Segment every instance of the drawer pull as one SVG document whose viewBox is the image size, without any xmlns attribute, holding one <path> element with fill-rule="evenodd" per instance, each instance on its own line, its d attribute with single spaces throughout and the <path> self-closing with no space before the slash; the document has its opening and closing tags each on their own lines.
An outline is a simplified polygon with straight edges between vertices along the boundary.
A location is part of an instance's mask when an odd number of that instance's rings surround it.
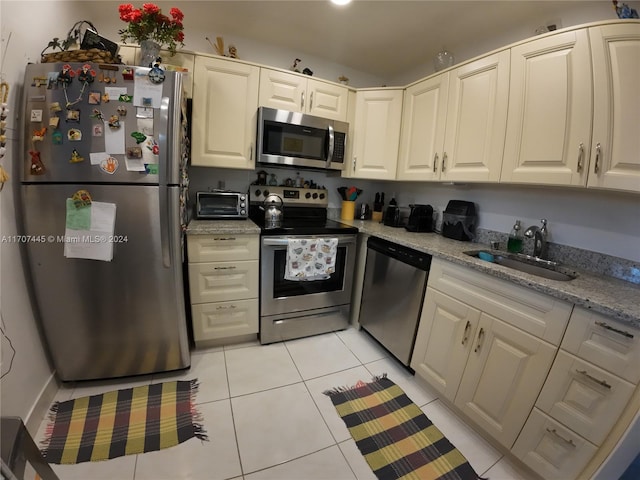
<svg viewBox="0 0 640 480">
<path fill-rule="evenodd" d="M 575 443 L 570 439 L 568 440 L 563 437 L 557 433 L 556 429 L 552 429 L 546 428 L 546 431 L 556 437 L 562 441 L 566 444 L 569 445 L 574 448 L 576 447 Z"/>
<path fill-rule="evenodd" d="M 237 239 L 234 237 L 217 237 L 213 239 L 216 241 L 234 241 Z"/>
<path fill-rule="evenodd" d="M 235 305 L 232 305 L 228 306 L 220 306 L 216 307 L 216 310 L 226 310 L 235 309 L 236 307 Z"/>
<path fill-rule="evenodd" d="M 481 326 L 479 333 L 478 334 L 478 342 L 474 350 L 474 353 L 476 353 L 480 350 L 482 343 L 482 342 L 484 335 L 484 330 Z"/>
<path fill-rule="evenodd" d="M 578 150 L 578 155 L 577 172 L 581 172 L 583 167 L 584 149 L 584 144 L 580 142 Z"/>
<path fill-rule="evenodd" d="M 433 172 L 436 173 L 437 171 L 438 160 L 438 156 L 437 151 L 434 156 L 433 165 Z"/>
<path fill-rule="evenodd" d="M 597 379 L 589 374 L 584 370 L 576 370 L 577 373 L 586 377 L 590 380 L 608 389 L 609 389 L 613 388 L 606 381 Z"/>
<path fill-rule="evenodd" d="M 232 270 L 237 268 L 234 266 L 229 266 L 227 267 L 214 267 L 214 270 Z"/>
<path fill-rule="evenodd" d="M 465 327 L 463 334 L 462 345 L 466 345 L 465 344 L 468 339 L 468 331 L 471 325 L 469 320 L 468 320 Z"/>
<path fill-rule="evenodd" d="M 625 331 L 615 328 L 611 326 L 604 322 L 596 321 L 595 324 L 603 328 L 621 335 L 627 338 L 629 338 L 633 339 L 634 335 Z"/>
</svg>

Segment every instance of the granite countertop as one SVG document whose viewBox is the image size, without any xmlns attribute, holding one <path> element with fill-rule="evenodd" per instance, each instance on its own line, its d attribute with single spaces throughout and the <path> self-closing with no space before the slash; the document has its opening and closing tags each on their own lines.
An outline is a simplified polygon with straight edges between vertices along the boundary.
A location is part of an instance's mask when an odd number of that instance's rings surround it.
<svg viewBox="0 0 640 480">
<path fill-rule="evenodd" d="M 260 229 L 255 223 L 248 219 L 237 220 L 191 220 L 189 223 L 186 231 L 187 235 L 230 234 L 260 234 Z"/>
<path fill-rule="evenodd" d="M 484 261 L 463 253 L 466 251 L 490 248 L 482 244 L 452 240 L 435 233 L 411 233 L 402 228 L 393 228 L 377 222 L 356 220 L 338 220 L 342 223 L 352 225 L 358 228 L 360 233 L 371 235 L 430 254 L 434 257 L 472 268 L 586 308 L 640 328 L 640 285 L 574 268 L 570 268 L 579 276 L 571 281 L 562 281 L 550 280 Z M 222 234 L 260 234 L 260 229 L 252 220 L 193 220 L 189 223 L 186 234 L 191 235 Z"/>
<path fill-rule="evenodd" d="M 471 250 L 476 250 L 489 247 L 482 244 L 452 240 L 435 233 L 411 233 L 402 228 L 394 228 L 372 221 L 350 220 L 340 220 L 340 222 L 358 227 L 359 232 L 397 243 L 454 263 L 472 268 L 549 295 L 631 324 L 640 329 L 640 285 L 609 277 L 571 268 L 578 276 L 570 281 L 551 280 L 525 273 L 496 264 L 487 262 L 462 253 Z"/>
</svg>

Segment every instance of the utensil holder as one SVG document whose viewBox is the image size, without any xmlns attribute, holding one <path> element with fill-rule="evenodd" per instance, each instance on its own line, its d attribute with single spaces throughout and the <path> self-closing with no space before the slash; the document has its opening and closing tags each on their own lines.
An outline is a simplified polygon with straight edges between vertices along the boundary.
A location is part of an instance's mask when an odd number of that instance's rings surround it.
<svg viewBox="0 0 640 480">
<path fill-rule="evenodd" d="M 341 216 L 340 218 L 344 220 L 353 220 L 355 216 L 355 202 L 353 201 L 342 201 Z"/>
<path fill-rule="evenodd" d="M 383 217 L 383 213 L 380 211 L 373 211 L 372 214 L 371 220 L 378 223 L 382 222 Z"/>
</svg>

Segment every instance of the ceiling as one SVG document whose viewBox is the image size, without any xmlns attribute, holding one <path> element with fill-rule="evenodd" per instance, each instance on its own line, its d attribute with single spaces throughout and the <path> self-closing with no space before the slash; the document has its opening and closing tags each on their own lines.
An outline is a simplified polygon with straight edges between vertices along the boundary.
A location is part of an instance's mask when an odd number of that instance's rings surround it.
<svg viewBox="0 0 640 480">
<path fill-rule="evenodd" d="M 344 7 L 338 7 L 325 0 L 276 1 L 268 0 L 242 1 L 196 1 L 174 0 L 157 2 L 166 13 L 173 6 L 177 6 L 185 12 L 186 49 L 201 47 L 189 44 L 189 31 L 208 32 L 213 36 L 223 34 L 225 38 L 241 37 L 283 48 L 293 49 L 305 54 L 328 59 L 332 62 L 387 79 L 429 61 L 444 47 L 455 53 L 464 50 L 467 58 L 533 35 L 537 27 L 548 22 L 566 18 L 569 11 L 579 18 L 576 12 L 598 9 L 604 11 L 604 19 L 616 17 L 610 2 L 585 0 L 555 1 L 536 0 L 484 1 L 357 0 Z M 112 18 L 114 6 L 120 1 L 81 2 L 95 14 L 103 11 Z M 489 39 L 493 39 L 495 45 L 486 48 Z M 472 51 L 475 43 L 482 50 Z"/>
</svg>

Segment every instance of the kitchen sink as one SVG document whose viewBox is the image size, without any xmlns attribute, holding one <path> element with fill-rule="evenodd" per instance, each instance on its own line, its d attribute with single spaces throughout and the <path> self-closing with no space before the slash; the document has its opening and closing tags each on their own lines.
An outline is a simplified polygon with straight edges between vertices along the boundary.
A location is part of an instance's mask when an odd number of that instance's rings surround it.
<svg viewBox="0 0 640 480">
<path fill-rule="evenodd" d="M 576 278 L 576 273 L 558 265 L 556 262 L 545 260 L 539 258 L 521 254 L 514 254 L 503 252 L 484 250 L 464 251 L 466 255 L 472 256 L 516 270 L 548 279 L 562 281 L 569 281 Z"/>
</svg>

